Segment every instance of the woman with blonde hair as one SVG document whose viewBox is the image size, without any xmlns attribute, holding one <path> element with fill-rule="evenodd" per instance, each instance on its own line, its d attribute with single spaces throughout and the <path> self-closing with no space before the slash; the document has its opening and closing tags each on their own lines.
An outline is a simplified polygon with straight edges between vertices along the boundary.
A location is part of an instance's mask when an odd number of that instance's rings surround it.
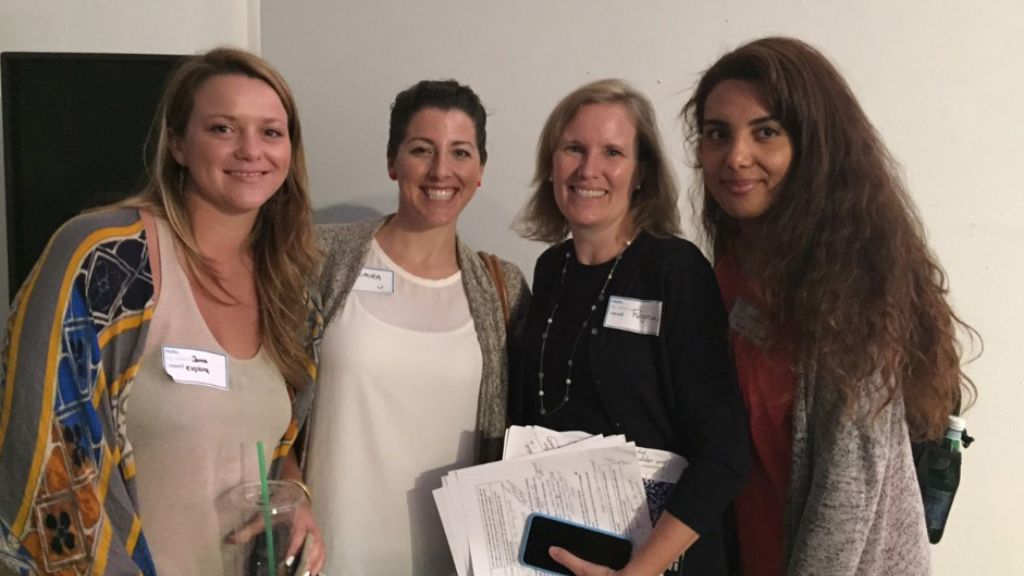
<svg viewBox="0 0 1024 576">
<path fill-rule="evenodd" d="M 956 328 L 966 328 L 948 305 L 946 277 L 924 240 L 924 231 L 893 160 L 839 71 L 813 47 L 792 38 L 764 38 L 744 45 L 723 56 L 703 74 L 684 112 L 702 179 L 704 229 L 712 245 L 718 278 L 730 316 L 731 338 L 755 447 L 751 481 L 735 502 L 742 567 L 747 574 L 779 575 L 928 574 L 930 570 L 922 501 L 911 456 L 911 441 L 941 437 L 949 414 L 959 413 L 961 396 L 971 397 L 975 391 L 961 369 Z"/>
<path fill-rule="evenodd" d="M 291 446 L 306 416 L 313 388 L 317 317 L 305 290 L 317 260 L 311 225 L 300 125 L 294 100 L 283 78 L 264 60 L 240 50 L 218 49 L 184 60 L 170 78 L 154 123 L 154 150 L 144 191 L 125 202 L 75 217 L 56 233 L 13 304 L 4 362 L 4 399 L 0 421 L 0 521 L 5 563 L 37 573 L 221 573 L 221 537 L 215 506 L 216 497 L 242 482 L 258 480 L 256 441 L 275 446 L 272 476 L 296 481 L 301 477 Z M 295 555 L 308 530 L 313 537 L 308 552 L 314 572 L 323 564 L 323 547 L 307 506 L 298 512 L 289 553 Z"/>
<path fill-rule="evenodd" d="M 726 574 L 727 568 L 724 509 L 742 485 L 748 463 L 748 438 L 744 415 L 728 352 L 726 317 L 711 267 L 694 245 L 676 236 L 679 231 L 676 187 L 662 148 L 653 110 L 647 98 L 620 80 L 602 80 L 580 87 L 561 100 L 547 120 L 538 145 L 533 195 L 517 223 L 522 235 L 553 244 L 536 262 L 531 303 L 523 340 L 523 387 L 513 393 L 515 420 L 559 430 L 581 430 L 595 434 L 622 434 L 639 446 L 672 451 L 689 461 L 657 519 L 652 536 L 620 573 L 654 575 L 669 569 L 682 574 Z M 612 573 L 556 548 L 550 555 L 578 575 Z"/>
</svg>

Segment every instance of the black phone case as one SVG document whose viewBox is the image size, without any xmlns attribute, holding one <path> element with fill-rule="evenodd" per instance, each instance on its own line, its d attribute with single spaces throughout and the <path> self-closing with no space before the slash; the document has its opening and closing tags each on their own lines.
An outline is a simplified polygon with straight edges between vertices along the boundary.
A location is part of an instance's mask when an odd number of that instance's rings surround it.
<svg viewBox="0 0 1024 576">
<path fill-rule="evenodd" d="M 527 518 L 520 553 L 520 561 L 526 565 L 553 573 L 571 575 L 570 571 L 550 557 L 548 550 L 551 546 L 557 546 L 565 549 L 582 559 L 619 570 L 629 562 L 633 546 L 629 540 L 620 536 L 545 515 L 534 513 Z"/>
</svg>

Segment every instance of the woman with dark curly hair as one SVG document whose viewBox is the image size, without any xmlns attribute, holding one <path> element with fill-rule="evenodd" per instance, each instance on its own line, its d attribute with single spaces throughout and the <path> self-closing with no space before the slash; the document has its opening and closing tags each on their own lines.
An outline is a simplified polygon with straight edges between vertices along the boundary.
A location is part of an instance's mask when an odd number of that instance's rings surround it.
<svg viewBox="0 0 1024 576">
<path fill-rule="evenodd" d="M 488 157 L 485 107 L 473 89 L 454 80 L 423 80 L 397 94 L 391 108 L 386 160 L 387 175 L 397 184 L 398 207 L 394 214 L 360 223 L 319 226 L 317 233 L 324 256 L 319 285 L 325 325 L 319 379 L 320 391 L 313 412 L 309 450 L 309 479 L 317 501 L 314 510 L 324 527 L 329 563 L 324 571 L 334 576 L 374 574 L 452 574 L 455 569 L 432 494 L 449 470 L 499 458 L 506 424 L 509 346 L 524 318 L 530 293 L 517 266 L 494 257 L 481 258 L 457 233 L 459 217 L 481 186 Z"/>
<path fill-rule="evenodd" d="M 731 337 L 755 447 L 752 479 L 736 501 L 742 567 L 747 574 L 927 574 L 930 568 L 921 498 L 913 467 L 910 440 L 938 438 L 962 397 L 973 398 L 974 387 L 961 370 L 957 328 L 967 329 L 948 305 L 946 277 L 924 240 L 924 231 L 892 158 L 837 69 L 815 49 L 793 38 L 765 38 L 745 45 L 724 56 L 705 72 L 683 112 L 703 179 L 703 225 L 714 252 L 717 275 L 730 316 Z"/>
</svg>

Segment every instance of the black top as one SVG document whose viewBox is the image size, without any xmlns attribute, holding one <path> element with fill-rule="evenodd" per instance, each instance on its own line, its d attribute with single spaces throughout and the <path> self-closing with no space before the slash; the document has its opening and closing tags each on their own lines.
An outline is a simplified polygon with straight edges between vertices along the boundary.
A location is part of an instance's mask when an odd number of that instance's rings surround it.
<svg viewBox="0 0 1024 576">
<path fill-rule="evenodd" d="M 542 254 L 535 267 L 532 299 L 521 345 L 522 362 L 518 382 L 511 391 L 512 422 L 543 425 L 559 430 L 581 430 L 596 434 L 622 434 L 640 446 L 673 451 L 689 461 L 665 508 L 702 536 L 685 555 L 682 574 L 727 574 L 721 523 L 725 508 L 743 486 L 749 464 L 749 439 L 747 422 L 728 346 L 728 323 L 713 271 L 705 258 L 690 242 L 677 238 L 658 238 L 641 233 L 624 253 L 602 301 L 598 304 L 576 352 L 569 403 L 546 419 L 539 414 L 537 375 L 542 331 L 555 303 L 560 300 L 544 362 L 561 376 L 545 371 L 545 407 L 550 411 L 562 400 L 565 364 L 584 314 L 594 302 L 612 262 L 592 267 L 581 266 L 571 254 L 564 295 L 560 279 L 567 249 L 572 251 L 571 240 L 552 247 Z M 613 295 L 663 304 L 659 334 L 645 335 L 603 326 L 608 301 Z"/>
<path fill-rule="evenodd" d="M 601 326 L 605 305 L 600 305 L 592 311 L 591 306 L 598 304 L 597 299 L 616 260 L 592 266 L 579 263 L 569 242 L 561 262 L 567 263 L 564 285 L 558 278 L 555 289 L 558 308 L 554 315 L 543 356 L 544 392 L 543 404 L 547 411 L 546 415 L 538 413 L 541 399 L 537 397 L 537 424 L 556 430 L 581 429 L 594 433 L 613 434 L 611 421 L 598 395 L 589 361 L 590 330 Z M 530 340 L 538 344 L 524 350 L 529 372 L 528 381 L 533 382 L 536 390 L 541 349 L 539 338 Z M 552 315 L 550 309 L 544 313 L 544 321 Z M 571 356 L 573 363 L 571 371 L 567 363 Z M 570 376 L 572 381 L 570 386 L 565 382 Z M 569 400 L 563 404 L 567 391 Z"/>
</svg>

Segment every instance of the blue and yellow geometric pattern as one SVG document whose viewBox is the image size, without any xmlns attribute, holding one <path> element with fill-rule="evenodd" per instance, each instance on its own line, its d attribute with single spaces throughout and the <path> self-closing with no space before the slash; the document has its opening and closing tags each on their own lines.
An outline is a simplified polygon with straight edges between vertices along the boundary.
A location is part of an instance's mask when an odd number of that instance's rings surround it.
<svg viewBox="0 0 1024 576">
<path fill-rule="evenodd" d="M 0 371 L 0 564 L 20 574 L 56 574 L 72 576 L 91 574 L 156 574 L 136 508 L 132 450 L 124 431 L 124 394 L 136 372 L 152 314 L 153 281 L 150 270 L 144 227 L 136 209 L 114 209 L 84 214 L 69 221 L 54 236 L 13 304 Z M 293 403 L 293 421 L 276 455 L 287 453 L 309 408 L 313 380 Z M 315 348 L 321 328 L 317 312 L 311 308 L 311 376 L 315 374 Z"/>
</svg>

